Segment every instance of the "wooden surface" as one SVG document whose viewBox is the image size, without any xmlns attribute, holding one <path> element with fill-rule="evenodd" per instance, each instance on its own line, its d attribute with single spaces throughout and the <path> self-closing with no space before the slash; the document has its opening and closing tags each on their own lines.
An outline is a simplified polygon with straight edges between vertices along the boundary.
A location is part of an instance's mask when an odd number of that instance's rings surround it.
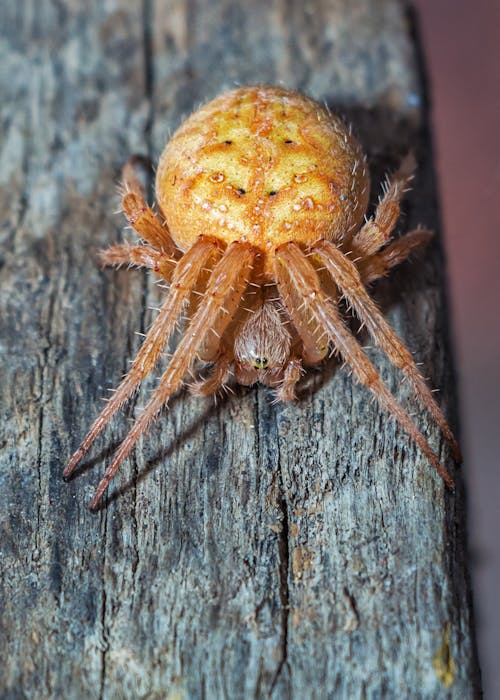
<svg viewBox="0 0 500 700">
<path fill-rule="evenodd" d="M 263 1 L 249 2 L 23 0 L 2 8 L 0 134 L 1 290 L 0 545 L 2 581 L 0 644 L 1 698 L 473 698 L 480 694 L 465 557 L 463 492 L 448 494 L 421 454 L 344 371 L 331 364 L 312 374 L 299 405 L 274 406 L 266 389 L 242 389 L 216 405 L 181 394 L 122 468 L 104 509 L 94 516 L 85 507 L 113 446 L 123 437 L 134 408 L 111 424 L 71 484 L 61 482 L 62 468 L 101 406 L 101 397 L 118 382 L 140 341 L 133 331 L 147 329 L 161 292 L 143 272 L 99 270 L 94 251 L 121 238 L 116 183 L 122 163 L 137 150 L 157 158 L 169 134 L 195 106 L 236 83 L 282 83 L 327 101 L 351 119 L 371 158 L 376 197 L 380 178 L 410 146 L 415 149 L 420 166 L 402 226 L 438 225 L 431 152 L 411 23 L 396 0 Z M 437 242 L 422 258 L 404 266 L 378 287 L 378 299 L 432 381 L 453 423 L 454 411 L 442 256 Z M 369 350 L 395 393 L 404 400 L 406 388 L 382 356 Z M 415 420 L 450 467 L 449 454 L 426 416 L 416 413 Z M 135 405 L 142 406 L 154 383 L 147 381 Z"/>
</svg>

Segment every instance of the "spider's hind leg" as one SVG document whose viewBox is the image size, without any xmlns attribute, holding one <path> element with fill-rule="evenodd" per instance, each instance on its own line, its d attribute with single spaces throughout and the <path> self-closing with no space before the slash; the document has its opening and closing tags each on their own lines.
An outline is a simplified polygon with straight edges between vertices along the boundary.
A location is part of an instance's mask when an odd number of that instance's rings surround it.
<svg viewBox="0 0 500 700">
<path fill-rule="evenodd" d="M 146 203 L 144 181 L 148 179 L 149 162 L 143 156 L 134 155 L 126 162 L 122 170 L 121 203 L 123 211 L 131 227 L 144 239 L 156 249 L 170 256 L 175 256 L 177 249 L 165 224 L 161 222 L 154 210 Z"/>
<path fill-rule="evenodd" d="M 416 164 L 414 155 L 410 152 L 402 161 L 398 170 L 387 182 L 384 187 L 384 193 L 380 200 L 373 218 L 368 220 L 352 240 L 352 246 L 355 254 L 364 258 L 372 255 L 378 251 L 390 238 L 400 214 L 400 202 L 403 196 L 408 190 Z"/>
<path fill-rule="evenodd" d="M 110 266 L 119 268 L 124 265 L 131 267 L 142 267 L 150 269 L 169 282 L 176 265 L 176 260 L 148 245 L 132 245 L 127 243 L 114 245 L 106 249 L 98 251 L 99 260 L 103 266 Z"/>
<path fill-rule="evenodd" d="M 413 253 L 419 251 L 428 244 L 434 235 L 431 231 L 423 229 L 415 229 L 394 241 L 382 250 L 367 258 L 361 260 L 357 264 L 363 283 L 367 285 L 384 276 L 394 267 L 402 263 Z"/>
</svg>

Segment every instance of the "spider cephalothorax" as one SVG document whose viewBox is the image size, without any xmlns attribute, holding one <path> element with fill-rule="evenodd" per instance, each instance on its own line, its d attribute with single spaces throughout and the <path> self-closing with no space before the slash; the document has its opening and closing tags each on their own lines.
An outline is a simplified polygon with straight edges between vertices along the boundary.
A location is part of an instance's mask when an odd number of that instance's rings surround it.
<svg viewBox="0 0 500 700">
<path fill-rule="evenodd" d="M 388 184 L 372 218 L 364 222 L 369 190 L 369 177 L 360 146 L 342 122 L 322 106 L 300 94 L 280 88 L 260 86 L 235 89 L 206 104 L 183 123 L 167 145 L 158 163 L 156 193 L 160 217 L 147 205 L 132 161 L 124 168 L 123 207 L 127 219 L 144 241 L 137 245 L 116 245 L 101 253 L 102 262 L 109 265 L 131 264 L 150 268 L 170 284 L 170 290 L 130 370 L 93 425 L 63 473 L 67 478 L 103 428 L 155 365 L 186 305 L 191 319 L 152 397 L 117 451 L 90 505 L 95 508 L 117 469 L 171 395 L 182 385 L 185 376 L 197 359 L 213 364 L 210 377 L 191 385 L 194 392 L 205 396 L 223 387 L 232 369 L 237 381 L 245 385 L 260 381 L 274 388 L 279 400 L 295 399 L 295 387 L 306 365 L 318 364 L 331 349 L 341 355 L 359 381 L 371 390 L 385 409 L 405 428 L 450 487 L 454 483 L 421 433 L 388 389 L 339 314 L 338 297 L 344 297 L 390 360 L 404 373 L 421 405 L 431 413 L 459 461 L 460 453 L 448 424 L 411 357 L 367 292 L 365 286 L 405 259 L 411 251 L 427 243 L 431 233 L 418 229 L 389 244 L 399 213 L 399 202 L 412 174 L 412 158 L 407 158 Z"/>
</svg>

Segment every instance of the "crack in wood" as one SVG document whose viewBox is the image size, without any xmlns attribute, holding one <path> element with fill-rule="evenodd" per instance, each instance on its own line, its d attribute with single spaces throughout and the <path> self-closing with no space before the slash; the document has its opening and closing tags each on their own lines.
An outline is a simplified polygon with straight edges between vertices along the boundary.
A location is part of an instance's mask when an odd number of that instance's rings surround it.
<svg viewBox="0 0 500 700">
<path fill-rule="evenodd" d="M 108 646 L 106 638 L 106 603 L 107 599 L 105 581 L 104 570 L 105 560 L 103 560 L 103 576 L 102 601 L 100 619 L 102 639 L 101 642 L 101 664 L 100 681 L 99 700 L 103 700 L 105 687 L 107 660 L 106 655 L 108 650 Z M 105 524 L 105 531 L 106 529 L 106 522 Z"/>
<path fill-rule="evenodd" d="M 279 572 L 280 623 L 281 633 L 280 637 L 281 647 L 281 658 L 274 677 L 271 684 L 269 693 L 271 696 L 284 668 L 289 668 L 288 661 L 288 633 L 290 601 L 289 579 L 290 575 L 289 521 L 288 512 L 288 505 L 281 477 L 279 480 L 279 491 L 277 503 L 281 516 L 281 528 L 279 533 L 278 546 Z"/>
</svg>

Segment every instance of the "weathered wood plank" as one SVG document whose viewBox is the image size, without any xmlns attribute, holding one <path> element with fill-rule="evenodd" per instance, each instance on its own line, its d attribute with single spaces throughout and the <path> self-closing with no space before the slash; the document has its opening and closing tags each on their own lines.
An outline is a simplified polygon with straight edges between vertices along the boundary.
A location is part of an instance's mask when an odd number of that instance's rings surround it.
<svg viewBox="0 0 500 700">
<path fill-rule="evenodd" d="M 181 394 L 119 474 L 107 508 L 92 516 L 85 508 L 111 447 L 124 435 L 128 420 L 115 420 L 71 485 L 60 480 L 63 465 L 99 409 L 101 396 L 117 382 L 139 342 L 132 331 L 147 328 L 161 292 L 140 273 L 100 271 L 93 252 L 120 237 L 115 181 L 127 155 L 140 150 L 157 158 L 169 133 L 194 106 L 236 83 L 282 83 L 338 106 L 353 121 L 371 157 L 375 183 L 410 145 L 416 149 L 420 167 L 403 226 L 438 225 L 431 155 L 422 102 L 421 81 L 406 16 L 397 0 L 211 2 L 115 0 L 84 3 L 27 0 L 3 9 L 1 49 L 0 201 L 2 216 L 0 493 L 2 574 L 1 697 L 250 698 L 476 697 L 479 691 L 465 559 L 463 494 L 449 495 L 422 456 L 345 372 L 329 364 L 296 406 L 272 406 L 267 390 L 241 390 L 216 406 Z M 399 270 L 377 290 L 391 321 L 425 367 L 449 415 L 453 410 L 442 255 L 435 244 L 423 259 Z M 369 351 L 396 393 L 405 395 L 399 378 L 380 354 Z M 439 449 L 439 433 L 423 414 L 415 419 Z M 141 406 L 155 382 L 150 379 L 137 400 Z"/>
</svg>

